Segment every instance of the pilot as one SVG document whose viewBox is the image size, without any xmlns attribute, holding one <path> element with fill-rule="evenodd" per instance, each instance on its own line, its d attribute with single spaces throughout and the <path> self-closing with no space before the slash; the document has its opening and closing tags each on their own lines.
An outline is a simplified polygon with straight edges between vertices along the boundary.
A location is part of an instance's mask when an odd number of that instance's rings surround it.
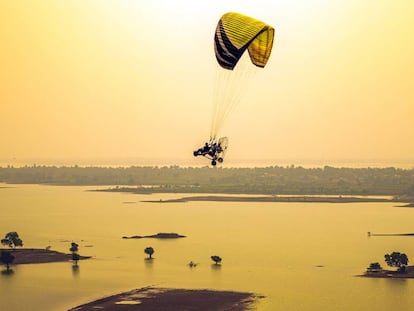
<svg viewBox="0 0 414 311">
<path fill-rule="evenodd" d="M 217 151 L 217 143 L 213 143 L 210 148 L 209 153 L 209 155 L 213 157 L 216 153 Z"/>
</svg>

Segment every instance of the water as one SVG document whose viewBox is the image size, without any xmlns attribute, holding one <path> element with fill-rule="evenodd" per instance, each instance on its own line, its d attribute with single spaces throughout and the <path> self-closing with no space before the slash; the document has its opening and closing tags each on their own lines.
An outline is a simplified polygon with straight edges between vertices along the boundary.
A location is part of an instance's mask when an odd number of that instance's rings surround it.
<svg viewBox="0 0 414 311">
<path fill-rule="evenodd" d="M 68 252 L 72 240 L 79 244 L 80 254 L 94 256 L 89 260 L 79 262 L 79 270 L 74 270 L 71 263 L 56 263 L 13 266 L 14 274 L 0 274 L 0 310 L 63 310 L 110 294 L 150 285 L 168 287 L 247 291 L 267 296 L 256 305 L 258 311 L 365 310 L 387 311 L 391 309 L 414 310 L 414 280 L 358 278 L 354 276 L 363 272 L 369 263 L 379 261 L 384 267 L 383 254 L 395 251 L 405 252 L 409 258 L 414 258 L 413 237 L 367 237 L 367 230 L 376 233 L 399 233 L 414 232 L 414 209 L 398 208 L 389 203 L 354 203 L 350 204 L 205 202 L 169 203 L 145 203 L 140 201 L 176 198 L 188 195 L 172 194 L 138 195 L 121 193 L 86 192 L 97 187 L 82 187 L 23 185 L 0 185 L 8 188 L 0 188 L 0 236 L 14 230 L 19 233 L 26 247 L 44 248 L 49 245 L 55 250 Z M 121 239 L 122 236 L 154 234 L 158 232 L 174 232 L 186 235 L 185 239 L 167 240 L 143 239 Z M 145 261 L 144 248 L 151 245 L 155 250 L 153 262 Z M 210 255 L 220 255 L 223 259 L 221 269 L 212 265 Z M 187 265 L 191 260 L 200 264 L 191 270 Z"/>
</svg>

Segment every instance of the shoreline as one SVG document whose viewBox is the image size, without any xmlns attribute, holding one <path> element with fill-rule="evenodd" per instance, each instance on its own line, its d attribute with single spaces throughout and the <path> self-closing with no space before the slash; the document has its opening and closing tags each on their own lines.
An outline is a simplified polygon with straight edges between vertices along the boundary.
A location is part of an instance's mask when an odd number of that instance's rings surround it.
<svg viewBox="0 0 414 311">
<path fill-rule="evenodd" d="M 132 311 L 136 310 L 145 311 L 154 311 L 158 310 L 181 311 L 190 310 L 207 311 L 215 310 L 238 311 L 250 310 L 251 306 L 260 298 L 264 298 L 263 296 L 259 296 L 252 293 L 229 291 L 220 291 L 205 289 L 183 289 L 167 288 L 145 287 L 101 298 L 91 302 L 71 308 L 69 311 L 83 311 L 97 309 L 107 311 Z"/>
</svg>

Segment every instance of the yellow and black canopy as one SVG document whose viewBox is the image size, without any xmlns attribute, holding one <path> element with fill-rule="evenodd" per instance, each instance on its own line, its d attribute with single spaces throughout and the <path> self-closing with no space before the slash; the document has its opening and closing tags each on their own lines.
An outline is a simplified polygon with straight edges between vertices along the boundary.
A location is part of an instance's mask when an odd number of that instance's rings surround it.
<svg viewBox="0 0 414 311">
<path fill-rule="evenodd" d="M 253 64 L 259 67 L 265 67 L 271 53 L 274 37 L 274 28 L 256 19 L 234 12 L 230 12 L 223 15 L 217 24 L 214 41 L 215 51 L 216 58 L 220 66 L 226 69 L 233 70 L 240 58 L 247 49 L 251 60 Z"/>
</svg>

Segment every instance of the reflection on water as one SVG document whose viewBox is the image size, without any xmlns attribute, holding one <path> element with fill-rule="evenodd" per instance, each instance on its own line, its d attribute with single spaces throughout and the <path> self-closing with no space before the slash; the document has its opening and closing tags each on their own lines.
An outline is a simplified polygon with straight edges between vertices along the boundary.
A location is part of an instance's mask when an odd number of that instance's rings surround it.
<svg viewBox="0 0 414 311">
<path fill-rule="evenodd" d="M 14 270 L 12 269 L 6 269 L 1 271 L 1 275 L 4 276 L 8 277 L 13 275 L 14 274 Z"/>
<path fill-rule="evenodd" d="M 73 266 L 72 264 L 72 275 L 75 277 L 79 277 L 80 269 L 78 264 L 74 264 Z"/>
<path fill-rule="evenodd" d="M 254 292 L 267 297 L 257 303 L 258 311 L 298 310 L 303 311 L 328 311 L 368 310 L 387 311 L 391 309 L 414 310 L 414 280 L 372 279 L 353 277 L 363 272 L 370 262 L 380 262 L 384 266 L 383 255 L 395 251 L 401 251 L 414 259 L 413 237 L 400 236 L 390 237 L 367 237 L 367 232 L 414 232 L 414 210 L 393 207 L 390 203 L 352 203 L 346 204 L 314 203 L 195 202 L 160 204 L 143 203 L 149 196 L 113 193 L 86 192 L 94 187 L 62 187 L 27 185 L 15 185 L 0 189 L 0 204 L 2 211 L 0 222 L 1 236 L 10 231 L 17 231 L 27 247 L 45 248 L 50 245 L 52 250 L 68 252 L 68 242 L 79 243 L 79 254 L 93 257 L 87 260 L 80 260 L 76 268 L 71 262 L 12 266 L 13 273 L 0 275 L 0 294 L 7 293 L 7 299 L 0 299 L 0 310 L 19 311 L 31 306 L 31 310 L 64 310 L 103 296 L 150 285 L 166 287 L 222 289 Z M 147 239 L 121 239 L 125 236 L 154 234 L 160 232 L 174 232 L 188 236 L 182 239 L 167 240 Z M 151 197 L 155 200 L 180 198 L 181 194 L 156 194 Z M 147 260 L 143 251 L 150 244 L 156 252 L 156 259 Z M 224 260 L 219 266 L 211 262 L 211 256 L 217 254 Z M 189 261 L 197 263 L 197 268 L 189 269 Z M 137 204 L 122 204 L 127 201 Z"/>
<path fill-rule="evenodd" d="M 144 260 L 146 268 L 151 268 L 153 267 L 154 259 L 155 258 L 145 258 Z"/>
</svg>

